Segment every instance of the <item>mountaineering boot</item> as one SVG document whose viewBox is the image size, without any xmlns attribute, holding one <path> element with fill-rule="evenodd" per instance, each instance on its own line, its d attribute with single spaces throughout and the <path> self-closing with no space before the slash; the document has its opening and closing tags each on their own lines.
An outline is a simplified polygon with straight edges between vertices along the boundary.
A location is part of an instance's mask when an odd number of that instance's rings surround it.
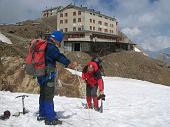
<svg viewBox="0 0 170 127">
<path fill-rule="evenodd" d="M 87 103 L 85 109 L 93 109 L 93 106 L 91 104 L 90 108 Z"/>
<path fill-rule="evenodd" d="M 42 121 L 46 119 L 45 117 L 41 116 L 37 116 L 37 121 Z"/>
<path fill-rule="evenodd" d="M 100 111 L 100 110 L 99 106 L 98 108 L 94 108 L 95 111 Z"/>
<path fill-rule="evenodd" d="M 45 121 L 45 125 L 61 125 L 62 123 L 62 121 L 57 119 L 50 121 L 46 119 Z"/>
</svg>

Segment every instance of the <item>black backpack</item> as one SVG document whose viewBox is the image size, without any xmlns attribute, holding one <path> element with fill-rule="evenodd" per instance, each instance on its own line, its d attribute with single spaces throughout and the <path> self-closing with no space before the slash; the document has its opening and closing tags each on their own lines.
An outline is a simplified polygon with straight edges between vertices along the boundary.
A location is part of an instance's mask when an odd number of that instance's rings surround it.
<svg viewBox="0 0 170 127">
<path fill-rule="evenodd" d="M 102 61 L 99 57 L 94 57 L 90 60 L 94 62 L 98 65 L 99 70 L 102 71 L 103 70 Z"/>
</svg>

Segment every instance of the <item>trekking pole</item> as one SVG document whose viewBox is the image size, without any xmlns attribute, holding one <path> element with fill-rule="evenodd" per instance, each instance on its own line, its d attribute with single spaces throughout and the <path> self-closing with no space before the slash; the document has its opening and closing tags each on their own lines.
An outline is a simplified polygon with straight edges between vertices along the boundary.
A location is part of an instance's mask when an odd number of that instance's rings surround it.
<svg viewBox="0 0 170 127">
<path fill-rule="evenodd" d="M 23 113 L 24 114 L 28 113 L 28 112 L 25 108 L 24 101 L 25 97 L 28 97 L 28 95 L 22 95 L 15 97 L 17 98 L 22 97 L 22 101 Z"/>
<path fill-rule="evenodd" d="M 100 112 L 103 113 L 103 102 L 101 98 L 101 103 Z"/>
</svg>

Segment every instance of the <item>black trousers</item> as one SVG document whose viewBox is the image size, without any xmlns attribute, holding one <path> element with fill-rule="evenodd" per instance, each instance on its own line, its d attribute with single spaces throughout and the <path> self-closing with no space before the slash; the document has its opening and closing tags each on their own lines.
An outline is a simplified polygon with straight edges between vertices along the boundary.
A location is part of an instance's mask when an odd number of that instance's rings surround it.
<svg viewBox="0 0 170 127">
<path fill-rule="evenodd" d="M 40 99 L 49 101 L 52 100 L 53 100 L 55 91 L 55 83 L 56 85 L 55 81 L 56 82 L 55 78 L 53 78 L 49 80 L 48 79 L 47 83 L 46 83 L 42 85 L 40 85 Z"/>
<path fill-rule="evenodd" d="M 87 84 L 86 87 L 86 96 L 91 97 L 97 97 L 97 95 L 98 85 L 96 85 L 92 87 Z"/>
</svg>

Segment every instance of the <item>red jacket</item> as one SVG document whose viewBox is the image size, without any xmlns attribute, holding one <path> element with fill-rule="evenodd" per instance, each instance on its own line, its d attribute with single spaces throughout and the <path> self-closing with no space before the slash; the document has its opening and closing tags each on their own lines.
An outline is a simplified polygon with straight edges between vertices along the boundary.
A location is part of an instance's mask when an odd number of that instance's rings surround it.
<svg viewBox="0 0 170 127">
<path fill-rule="evenodd" d="M 100 91 L 103 91 L 104 89 L 103 81 L 102 78 L 101 73 L 98 68 L 98 65 L 94 62 L 90 62 L 87 64 L 88 65 L 84 67 L 82 75 L 82 79 L 85 80 L 86 80 L 87 85 L 91 86 L 92 87 L 96 85 L 98 85 Z M 89 72 L 87 68 L 88 68 L 89 65 L 92 65 L 94 67 L 94 71 L 93 72 Z"/>
</svg>

